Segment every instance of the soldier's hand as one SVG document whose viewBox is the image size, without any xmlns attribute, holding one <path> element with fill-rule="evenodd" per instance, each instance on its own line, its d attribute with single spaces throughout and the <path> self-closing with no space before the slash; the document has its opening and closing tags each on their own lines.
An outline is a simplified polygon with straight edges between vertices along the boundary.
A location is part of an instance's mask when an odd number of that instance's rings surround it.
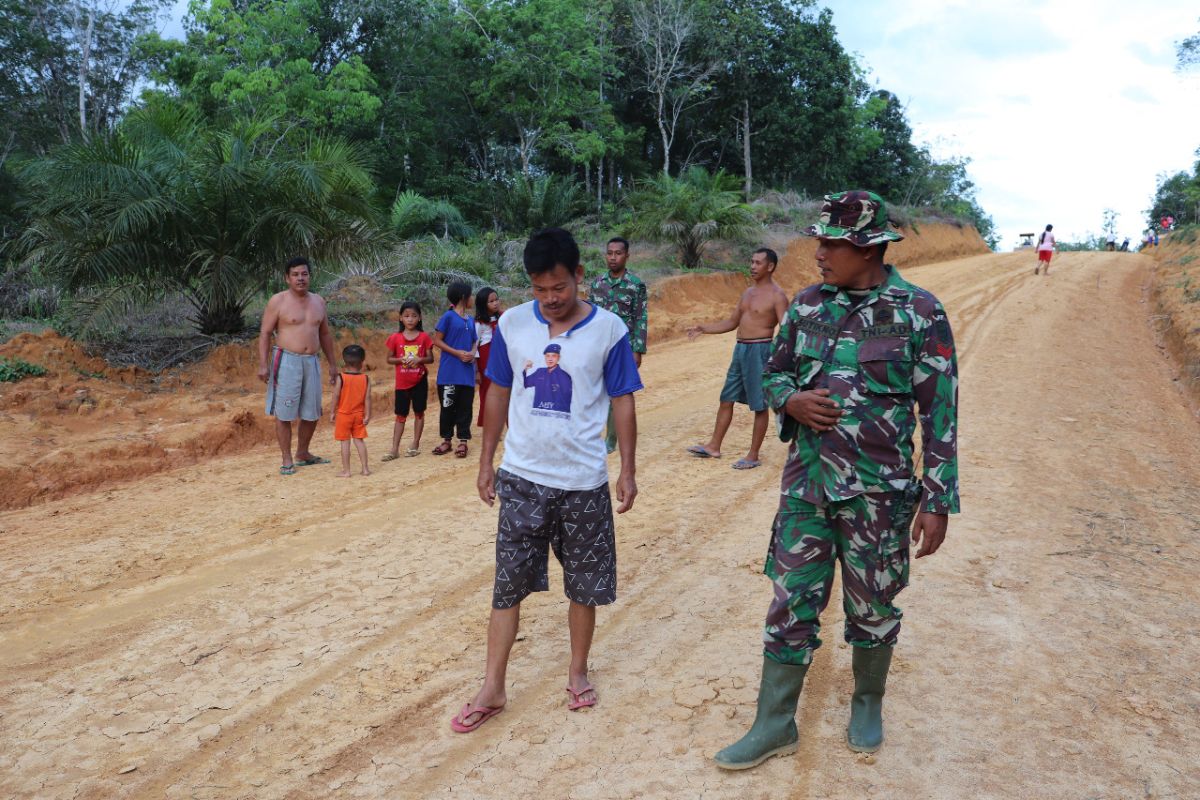
<svg viewBox="0 0 1200 800">
<path fill-rule="evenodd" d="M 912 533 L 912 544 L 920 545 L 915 555 L 917 559 L 934 553 L 939 549 L 945 538 L 948 524 L 948 515 L 921 511 L 917 514 Z"/>
<path fill-rule="evenodd" d="M 828 388 L 794 392 L 788 399 L 785 406 L 785 413 L 800 423 L 818 432 L 833 430 L 844 412 L 831 397 Z"/>
</svg>

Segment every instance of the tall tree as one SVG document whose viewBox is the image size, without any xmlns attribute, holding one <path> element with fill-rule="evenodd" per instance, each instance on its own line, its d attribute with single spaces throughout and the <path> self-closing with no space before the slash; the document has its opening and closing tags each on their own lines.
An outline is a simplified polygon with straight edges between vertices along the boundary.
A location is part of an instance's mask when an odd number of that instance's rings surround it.
<svg viewBox="0 0 1200 800">
<path fill-rule="evenodd" d="M 139 0 L 119 6 L 99 0 L 0 0 L 0 121 L 0 167 L 12 152 L 44 154 L 50 146 L 111 129 L 128 106 L 149 66 L 137 42 L 151 32 L 168 0 Z"/>
<path fill-rule="evenodd" d="M 632 32 L 646 91 L 650 94 L 654 107 L 654 115 L 661 141 L 662 173 L 670 176 L 671 153 L 684 112 L 703 101 L 710 88 L 708 80 L 715 70 L 715 64 L 707 64 L 692 60 L 688 47 L 698 30 L 696 17 L 685 0 L 640 0 L 632 6 Z"/>
<path fill-rule="evenodd" d="M 358 53 L 342 51 L 321 40 L 316 31 L 328 20 L 318 0 L 192 0 L 185 23 L 186 40 L 163 64 L 156 78 L 177 90 L 182 99 L 200 109 L 208 117 L 230 119 L 251 114 L 276 118 L 290 124 L 330 131 L 372 122 L 382 104 L 374 92 L 374 78 Z"/>
</svg>

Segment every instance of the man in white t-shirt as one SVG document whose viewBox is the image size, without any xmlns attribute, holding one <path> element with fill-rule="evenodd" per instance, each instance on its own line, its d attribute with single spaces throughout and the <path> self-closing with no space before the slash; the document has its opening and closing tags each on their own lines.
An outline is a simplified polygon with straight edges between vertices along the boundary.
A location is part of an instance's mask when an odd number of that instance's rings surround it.
<svg viewBox="0 0 1200 800">
<path fill-rule="evenodd" d="M 1048 275 L 1050 262 L 1052 256 L 1055 249 L 1056 242 L 1052 232 L 1053 226 L 1048 224 L 1040 235 L 1037 243 L 1038 263 L 1035 269 L 1035 275 L 1039 273 L 1039 270 L 1044 263 L 1045 269 L 1044 275 Z"/>
<path fill-rule="evenodd" d="M 615 601 L 616 563 L 613 511 L 610 499 L 604 431 L 611 401 L 622 467 L 616 482 L 617 514 L 631 509 L 637 493 L 635 478 L 636 417 L 633 392 L 643 389 L 626 326 L 616 315 L 578 298 L 578 284 L 584 279 L 578 247 L 570 233 L 553 227 L 533 234 L 523 254 L 535 300 L 507 311 L 500 318 L 492 340 L 487 376 L 492 382 L 486 407 L 477 487 L 481 498 L 489 507 L 500 497 L 494 592 L 488 632 L 485 684 L 451 721 L 453 731 L 470 733 L 506 706 L 506 665 L 518 631 L 520 602 L 532 592 L 548 590 L 548 552 L 552 549 L 563 569 L 571 647 L 566 690 L 571 711 L 591 706 L 599 699 L 588 678 L 588 657 L 595 626 L 595 608 Z M 493 470 L 494 454 L 506 421 L 508 428 L 500 470 Z"/>
</svg>

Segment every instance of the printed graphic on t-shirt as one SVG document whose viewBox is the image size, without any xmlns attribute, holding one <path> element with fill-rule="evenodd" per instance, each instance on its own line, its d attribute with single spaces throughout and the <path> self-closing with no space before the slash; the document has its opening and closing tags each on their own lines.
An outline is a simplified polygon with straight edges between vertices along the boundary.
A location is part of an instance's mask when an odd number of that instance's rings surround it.
<svg viewBox="0 0 1200 800">
<path fill-rule="evenodd" d="M 534 390 L 532 411 L 533 415 L 564 418 L 570 418 L 572 394 L 572 378 L 559 364 L 561 353 L 561 346 L 552 343 L 544 350 L 545 366 L 529 373 L 533 366 L 533 361 L 527 361 L 523 373 L 523 386 Z"/>
<path fill-rule="evenodd" d="M 405 344 L 403 347 L 403 354 L 402 358 L 416 360 L 420 355 L 420 345 L 416 344 Z"/>
</svg>

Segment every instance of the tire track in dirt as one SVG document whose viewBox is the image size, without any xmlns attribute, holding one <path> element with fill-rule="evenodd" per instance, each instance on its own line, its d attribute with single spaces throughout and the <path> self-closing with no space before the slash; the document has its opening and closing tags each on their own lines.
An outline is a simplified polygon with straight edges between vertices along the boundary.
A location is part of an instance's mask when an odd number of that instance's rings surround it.
<svg viewBox="0 0 1200 800">
<path fill-rule="evenodd" d="M 943 300 L 956 327 L 964 391 L 964 508 L 942 554 L 917 563 L 905 603 L 909 616 L 889 687 L 889 739 L 874 768 L 848 753 L 842 740 L 849 689 L 849 651 L 840 644 L 841 604 L 825 612 L 826 641 L 811 671 L 800 708 L 801 751 L 738 776 L 719 772 L 706 759 L 749 726 L 759 677 L 761 622 L 771 591 L 760 573 L 785 449 L 769 440 L 763 469 L 737 474 L 728 467 L 749 438 L 749 413 L 737 415 L 721 461 L 688 458 L 681 448 L 708 435 L 732 337 L 663 343 L 648 358 L 640 397 L 639 504 L 618 522 L 620 601 L 600 615 L 592 668 L 602 702 L 591 712 L 565 712 L 566 615 L 558 585 L 526 602 L 505 713 L 469 737 L 452 734 L 446 723 L 481 679 L 495 514 L 474 500 L 474 464 L 429 460 L 380 466 L 377 477 L 340 482 L 316 469 L 287 484 L 270 474 L 268 453 L 213 461 L 200 486 L 167 476 L 107 494 L 96 509 L 75 499 L 42 506 L 64 530 L 83 530 L 98 509 L 103 523 L 62 543 L 42 535 L 28 511 L 0 515 L 0 525 L 21 535 L 0 539 L 0 568 L 26 564 L 46 586 L 19 590 L 0 615 L 1 659 L 15 625 L 91 614 L 72 642 L 0 673 L 0 794 L 18 797 L 506 797 L 525 794 L 572 798 L 679 797 L 834 797 L 1126 797 L 1143 784 L 1168 797 L 1200 759 L 1156 675 L 1184 676 L 1200 652 L 1183 638 L 1156 654 L 1137 650 L 1131 630 L 1139 603 L 1151 615 L 1150 635 L 1171 636 L 1180 610 L 1193 606 L 1200 515 L 1189 456 L 1171 448 L 1200 438 L 1154 395 L 1168 440 L 1143 424 L 1131 439 L 1124 387 L 1169 386 L 1128 331 L 1129 364 L 1094 320 L 1112 318 L 1127 329 L 1137 261 L 1069 254 L 1046 282 L 1019 253 L 904 269 Z M 115 608 L 136 610 L 118 630 L 86 582 L 55 587 L 47 561 L 61 561 L 65 576 L 108 580 Z M 166 552 L 159 581 L 123 575 L 114 551 Z M 1082 642 L 1056 635 L 1068 623 L 1088 626 Z M 1046 362 L 1046 371 L 1021 372 L 1027 358 Z M 1085 424 L 1099 439 L 1066 439 Z M 1095 629 L 1117 619 L 1122 630 Z"/>
</svg>

